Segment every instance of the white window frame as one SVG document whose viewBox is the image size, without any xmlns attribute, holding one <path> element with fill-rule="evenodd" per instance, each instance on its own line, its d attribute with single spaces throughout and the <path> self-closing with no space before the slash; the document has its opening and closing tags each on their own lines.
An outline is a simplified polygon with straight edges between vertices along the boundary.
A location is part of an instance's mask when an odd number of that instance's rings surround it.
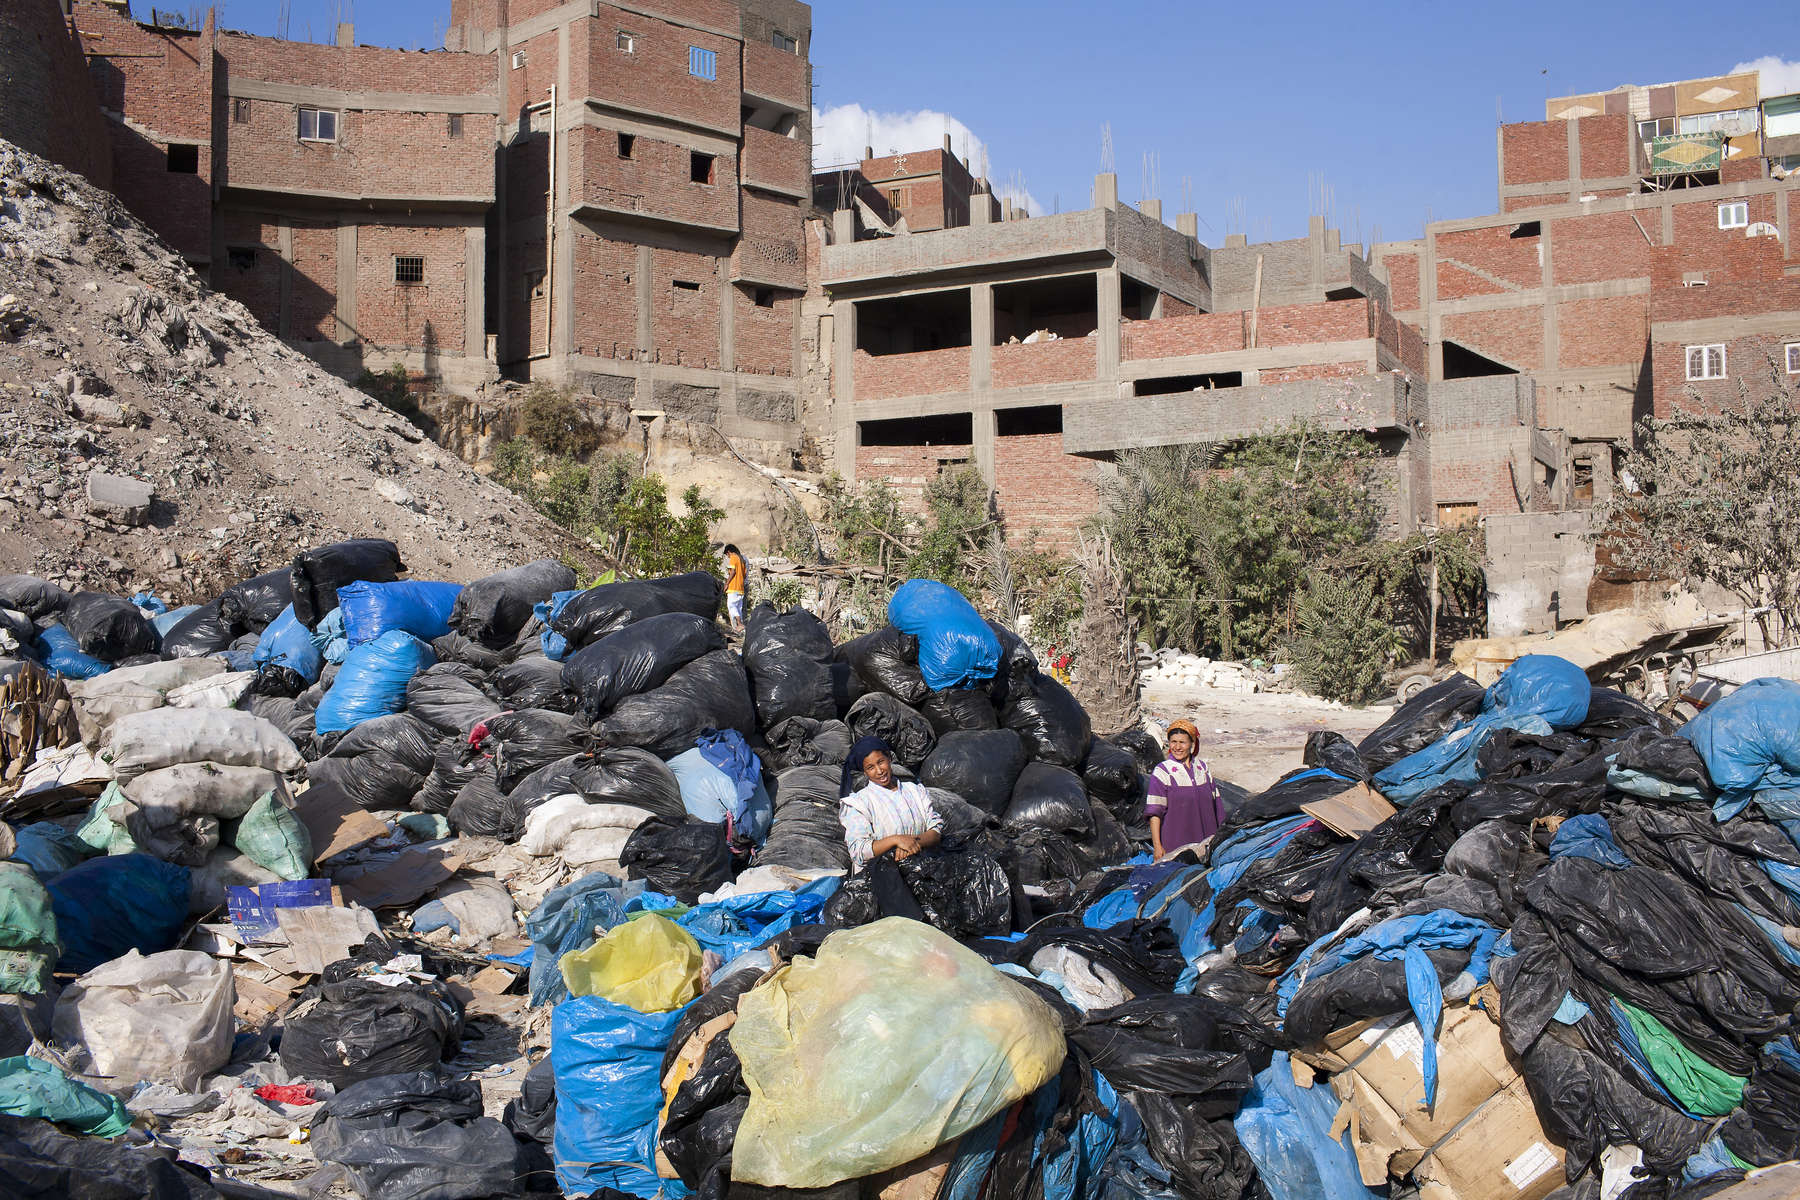
<svg viewBox="0 0 1800 1200">
<path fill-rule="evenodd" d="M 1746 228 L 1749 224 L 1748 200 L 1739 200 L 1721 203 L 1717 206 L 1718 220 L 1718 228 L 1722 230 Z"/>
<path fill-rule="evenodd" d="M 635 54 L 637 35 L 624 29 L 617 30 L 616 48 L 626 54 Z"/>
<path fill-rule="evenodd" d="M 717 52 L 706 48 L 689 45 L 688 70 L 691 76 L 708 81 L 717 81 Z"/>
<path fill-rule="evenodd" d="M 1685 347 L 1686 379 L 1691 382 L 1723 379 L 1727 377 L 1726 356 L 1726 345 L 1721 343 L 1689 345 Z"/>
<path fill-rule="evenodd" d="M 340 112 L 333 110 L 301 106 L 297 110 L 297 122 L 298 140 L 303 141 L 329 143 L 338 142 L 340 126 Z M 328 136 L 323 132 L 324 118 L 329 118 L 330 132 Z M 309 114 L 312 118 L 313 133 L 309 135 L 306 131 Z"/>
<path fill-rule="evenodd" d="M 1790 342 L 1785 345 L 1784 349 L 1786 373 L 1790 375 L 1800 375 L 1800 342 Z"/>
</svg>

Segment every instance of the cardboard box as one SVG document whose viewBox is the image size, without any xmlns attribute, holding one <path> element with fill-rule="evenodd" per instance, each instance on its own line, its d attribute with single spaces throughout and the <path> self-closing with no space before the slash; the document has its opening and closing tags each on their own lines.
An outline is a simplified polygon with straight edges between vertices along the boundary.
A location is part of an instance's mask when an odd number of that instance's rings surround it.
<svg viewBox="0 0 1800 1200">
<path fill-rule="evenodd" d="M 1323 1051 L 1348 1063 L 1331 1081 L 1341 1104 L 1336 1127 L 1350 1130 L 1360 1172 L 1369 1187 L 1411 1174 L 1422 1188 L 1422 1200 L 1540 1200 L 1562 1184 L 1563 1151 L 1542 1130 L 1524 1082 L 1507 1057 L 1496 1022 L 1482 1009 L 1465 1005 L 1446 1009 L 1438 1037 L 1438 1089 L 1433 1105 L 1423 1105 L 1423 1044 L 1416 1022 L 1400 1016 L 1361 1024 L 1333 1034 L 1334 1047 Z"/>
</svg>

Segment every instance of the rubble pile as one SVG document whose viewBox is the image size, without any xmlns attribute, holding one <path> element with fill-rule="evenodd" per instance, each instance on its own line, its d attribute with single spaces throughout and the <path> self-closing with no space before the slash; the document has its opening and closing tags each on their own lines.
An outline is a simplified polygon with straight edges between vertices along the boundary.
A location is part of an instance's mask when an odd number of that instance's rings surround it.
<svg viewBox="0 0 1800 1200">
<path fill-rule="evenodd" d="M 211 291 L 178 256 L 109 195 L 72 173 L 0 140 L 0 460 L 0 562 L 70 587 L 127 592 L 153 587 L 168 598 L 208 597 L 240 577 L 283 565 L 298 551 L 365 530 L 394 541 L 418 568 L 467 578 L 517 561 L 582 550 L 517 497 L 482 477 L 402 417 L 341 382 L 267 332 L 242 304 Z"/>
<path fill-rule="evenodd" d="M 1181 1197 L 1695 1200 L 1780 1179 L 1752 1173 L 1800 1157 L 1800 806 L 1800 685 L 1759 680 L 1679 728 L 1553 656 L 1522 657 L 1489 689 L 1458 675 L 1425 691 L 1360 743 L 1316 733 L 1296 771 L 1236 806 L 1210 841 L 1158 863 L 1146 852 L 1145 777 L 1163 751 L 1141 730 L 1096 737 L 1083 710 L 1020 639 L 940 584 L 912 580 L 894 595 L 887 625 L 839 646 L 807 611 L 753 608 L 741 640 L 720 625 L 721 584 L 707 573 L 581 587 L 567 566 L 540 559 L 462 585 L 420 580 L 391 540 L 318 544 L 187 609 L 0 576 L 0 677 L 22 681 L 0 763 L 0 811 L 12 840 L 0 950 L 0 1159 L 77 1194 L 484 1196 Z M 907 856 L 858 843 L 838 803 L 865 783 L 851 746 L 870 736 L 891 747 L 896 774 L 926 788 L 942 841 Z"/>
</svg>

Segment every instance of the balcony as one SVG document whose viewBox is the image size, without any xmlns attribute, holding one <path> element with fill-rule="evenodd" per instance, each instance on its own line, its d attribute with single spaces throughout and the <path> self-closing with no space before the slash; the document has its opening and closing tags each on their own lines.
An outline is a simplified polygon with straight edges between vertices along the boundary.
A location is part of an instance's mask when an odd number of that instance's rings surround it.
<svg viewBox="0 0 1800 1200">
<path fill-rule="evenodd" d="M 1251 437 L 1302 420 L 1330 430 L 1365 431 L 1406 427 L 1407 400 L 1401 376 L 1386 373 L 1342 379 L 1304 380 L 1165 395 L 1115 399 L 1064 407 L 1064 449 L 1067 454 L 1098 454 L 1150 446 L 1230 441 Z"/>
<path fill-rule="evenodd" d="M 811 182 L 810 146 L 806 141 L 752 126 L 744 128 L 743 143 L 742 180 L 745 184 L 762 187 L 795 197 L 809 197 Z"/>
</svg>

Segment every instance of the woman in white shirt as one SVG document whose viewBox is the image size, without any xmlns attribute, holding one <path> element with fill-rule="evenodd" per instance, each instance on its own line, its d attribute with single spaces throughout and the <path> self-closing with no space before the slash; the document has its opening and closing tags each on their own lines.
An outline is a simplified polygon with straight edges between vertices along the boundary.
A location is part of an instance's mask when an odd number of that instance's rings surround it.
<svg viewBox="0 0 1800 1200">
<path fill-rule="evenodd" d="M 941 842 L 942 820 L 932 807 L 927 790 L 915 782 L 902 782 L 893 777 L 893 748 L 883 739 L 871 736 L 858 739 L 844 763 L 839 814 L 855 869 L 862 870 L 870 860 L 891 852 L 897 862 Z M 852 792 L 851 786 L 859 772 L 867 779 L 866 785 Z"/>
</svg>

